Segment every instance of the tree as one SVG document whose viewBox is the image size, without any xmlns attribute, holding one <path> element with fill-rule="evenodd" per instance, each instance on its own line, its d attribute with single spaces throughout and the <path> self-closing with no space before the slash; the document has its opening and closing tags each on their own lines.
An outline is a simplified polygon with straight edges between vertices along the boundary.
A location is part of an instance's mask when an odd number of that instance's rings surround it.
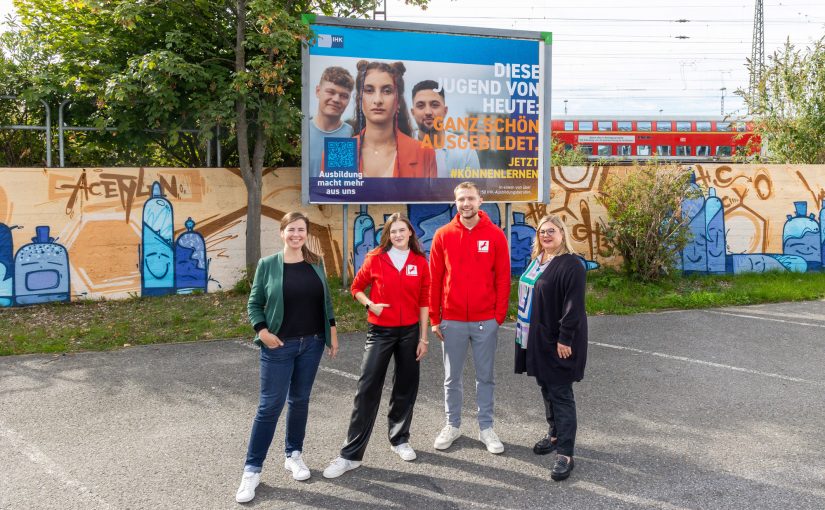
<svg viewBox="0 0 825 510">
<path fill-rule="evenodd" d="M 825 163 L 825 36 L 804 50 L 799 50 L 788 40 L 783 47 L 775 51 L 762 71 L 761 79 L 754 93 L 740 89 L 736 92 L 744 98 L 754 120 L 754 130 L 760 137 L 769 161 L 784 163 L 799 163 L 818 164 Z M 749 62 L 750 70 L 759 63 Z"/>
<path fill-rule="evenodd" d="M 376 0 L 291 1 L 275 0 L 169 0 L 157 3 L 134 0 L 15 0 L 22 34 L 34 43 L 50 65 L 51 88 L 43 88 L 30 78 L 22 87 L 26 93 L 50 97 L 55 103 L 67 97 L 77 103 L 78 115 L 97 126 L 117 128 L 115 145 L 128 156 L 141 157 L 146 148 L 162 151 L 179 164 L 196 164 L 202 160 L 203 142 L 218 124 L 230 138 L 227 142 L 235 148 L 229 162 L 239 165 L 248 196 L 246 251 L 246 266 L 252 269 L 260 256 L 261 181 L 264 167 L 300 158 L 301 47 L 312 35 L 300 16 L 307 12 L 362 17 L 372 13 Z M 192 136 L 182 130 L 196 128 L 202 136 Z M 425 6 L 428 0 L 406 0 L 411 4 Z M 111 135 L 100 134 L 101 143 L 110 141 Z"/>
</svg>

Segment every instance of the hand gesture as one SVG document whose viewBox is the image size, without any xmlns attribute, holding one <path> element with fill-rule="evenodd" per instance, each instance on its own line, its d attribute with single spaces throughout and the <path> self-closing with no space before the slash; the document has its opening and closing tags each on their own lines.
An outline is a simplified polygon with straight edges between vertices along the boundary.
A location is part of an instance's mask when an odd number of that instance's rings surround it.
<svg viewBox="0 0 825 510">
<path fill-rule="evenodd" d="M 383 311 L 384 308 L 390 307 L 390 305 L 385 303 L 371 303 L 369 306 L 369 310 L 374 314 L 379 317 Z"/>
<path fill-rule="evenodd" d="M 569 346 L 564 345 L 560 343 L 557 343 L 557 351 L 559 358 L 564 359 L 569 358 L 572 354 L 572 348 Z"/>
<path fill-rule="evenodd" d="M 270 332 L 266 329 L 262 329 L 258 335 L 260 339 L 264 344 L 267 348 L 274 349 L 279 348 L 283 346 L 283 342 L 274 334 Z"/>
<path fill-rule="evenodd" d="M 432 331 L 440 341 L 444 342 L 444 337 L 440 329 L 439 325 L 433 325 L 431 329 L 432 329 Z"/>
</svg>

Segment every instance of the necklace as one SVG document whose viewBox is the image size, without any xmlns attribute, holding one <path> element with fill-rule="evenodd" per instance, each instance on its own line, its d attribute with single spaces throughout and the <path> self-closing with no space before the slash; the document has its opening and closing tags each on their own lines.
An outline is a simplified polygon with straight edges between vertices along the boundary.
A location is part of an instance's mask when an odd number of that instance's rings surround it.
<svg viewBox="0 0 825 510">
<path fill-rule="evenodd" d="M 386 149 L 391 147 L 394 145 L 393 142 L 390 142 L 379 145 L 371 146 L 370 149 L 374 155 L 378 155 L 381 151 L 385 151 L 386 153 Z"/>
</svg>

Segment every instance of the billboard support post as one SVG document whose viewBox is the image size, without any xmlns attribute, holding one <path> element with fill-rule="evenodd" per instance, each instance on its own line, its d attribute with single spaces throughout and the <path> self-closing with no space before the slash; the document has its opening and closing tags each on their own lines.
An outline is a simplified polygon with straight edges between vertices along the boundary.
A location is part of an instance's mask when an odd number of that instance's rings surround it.
<svg viewBox="0 0 825 510">
<path fill-rule="evenodd" d="M 342 286 L 345 291 L 348 287 L 348 243 L 348 204 L 344 203 L 342 207 L 342 251 Z"/>
</svg>

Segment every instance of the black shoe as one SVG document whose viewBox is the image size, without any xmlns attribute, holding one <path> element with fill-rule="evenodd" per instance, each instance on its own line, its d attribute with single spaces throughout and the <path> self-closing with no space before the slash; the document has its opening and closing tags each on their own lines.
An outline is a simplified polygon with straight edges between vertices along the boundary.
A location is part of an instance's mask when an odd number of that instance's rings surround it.
<svg viewBox="0 0 825 510">
<path fill-rule="evenodd" d="M 533 448 L 533 452 L 538 455 L 545 455 L 550 453 L 555 450 L 557 446 L 556 442 L 551 441 L 550 437 L 551 436 L 547 435 L 536 443 Z"/>
<path fill-rule="evenodd" d="M 567 479 L 574 467 L 574 462 L 572 457 L 568 460 L 567 456 L 558 455 L 554 466 L 551 471 L 551 478 L 556 481 L 561 481 Z"/>
</svg>

